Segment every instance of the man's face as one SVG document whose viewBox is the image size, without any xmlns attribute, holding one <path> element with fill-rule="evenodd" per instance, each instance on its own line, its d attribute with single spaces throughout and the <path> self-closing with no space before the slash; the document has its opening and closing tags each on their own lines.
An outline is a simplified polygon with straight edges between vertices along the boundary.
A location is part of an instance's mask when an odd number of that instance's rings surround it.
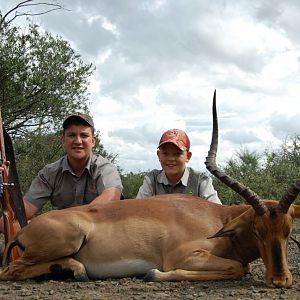
<svg viewBox="0 0 300 300">
<path fill-rule="evenodd" d="M 95 146 L 96 139 L 92 132 L 92 128 L 88 126 L 84 125 L 72 124 L 66 128 L 62 137 L 61 136 L 61 141 L 69 159 L 74 160 L 84 160 L 89 157 L 93 147 Z"/>
<path fill-rule="evenodd" d="M 161 146 L 157 152 L 158 157 L 162 167 L 164 170 L 167 176 L 182 176 L 183 173 L 185 169 L 186 163 L 191 157 L 191 152 L 189 152 L 185 150 L 183 151 L 177 147 L 177 146 L 172 143 L 166 143 Z"/>
</svg>

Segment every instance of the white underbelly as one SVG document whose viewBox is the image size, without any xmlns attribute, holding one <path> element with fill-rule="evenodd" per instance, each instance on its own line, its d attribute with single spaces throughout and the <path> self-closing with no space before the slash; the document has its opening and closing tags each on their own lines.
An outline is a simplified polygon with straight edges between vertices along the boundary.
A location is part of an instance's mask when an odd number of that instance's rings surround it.
<svg viewBox="0 0 300 300">
<path fill-rule="evenodd" d="M 159 267 L 152 263 L 143 260 L 135 259 L 125 259 L 118 261 L 114 262 L 102 263 L 92 263 L 94 264 L 84 262 L 84 265 L 89 278 L 92 279 L 117 278 L 126 277 L 141 276 L 145 275 L 149 270 L 154 269 Z"/>
</svg>

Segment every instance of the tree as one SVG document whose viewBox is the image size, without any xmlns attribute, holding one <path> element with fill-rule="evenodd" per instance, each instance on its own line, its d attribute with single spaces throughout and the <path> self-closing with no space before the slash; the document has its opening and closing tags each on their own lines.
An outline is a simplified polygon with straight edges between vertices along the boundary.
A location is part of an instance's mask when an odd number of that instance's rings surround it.
<svg viewBox="0 0 300 300">
<path fill-rule="evenodd" d="M 280 148 L 275 150 L 270 150 L 265 152 L 265 178 L 272 178 L 272 182 L 270 182 L 269 189 L 269 194 L 274 197 L 280 198 L 290 185 L 300 178 L 300 136 L 294 136 L 284 141 Z"/>
<path fill-rule="evenodd" d="M 10 23 L 17 17 L 23 15 L 33 15 L 33 13 L 26 12 L 20 13 L 17 9 L 35 5 L 52 5 L 45 2 L 37 2 L 29 0 L 20 3 L 3 16 L 0 11 L 0 105 L 5 127 L 13 139 L 21 186 L 24 192 L 28 189 L 32 179 L 44 165 L 56 160 L 65 153 L 60 145 L 61 125 L 65 117 L 75 111 L 89 113 L 88 108 L 89 103 L 88 96 L 88 80 L 94 69 L 93 65 L 84 63 L 80 55 L 73 50 L 68 42 L 59 37 L 43 31 L 39 26 L 32 24 L 22 29 Z M 117 156 L 106 151 L 100 141 L 100 134 L 96 131 L 97 141 L 94 153 L 100 154 L 114 162 Z M 60 9 L 59 5 L 53 5 L 52 9 Z M 9 19 L 14 11 L 16 15 Z M 39 14 L 50 12 L 47 10 Z"/>
<path fill-rule="evenodd" d="M 64 153 L 64 151 L 61 145 L 60 140 L 56 133 L 43 134 L 39 134 L 35 133 L 29 133 L 24 137 L 20 137 L 15 140 L 14 147 L 16 155 L 16 163 L 18 167 L 18 173 L 20 178 L 21 184 L 22 189 L 24 193 L 28 190 L 32 180 L 37 174 L 39 170 L 43 168 L 47 163 L 52 162 L 60 158 Z"/>
<path fill-rule="evenodd" d="M 36 25 L 29 25 L 25 32 L 15 26 L 10 25 L 5 27 L 0 33 L 0 96 L 1 108 L 5 127 L 10 134 L 19 136 L 31 131 L 38 129 L 43 132 L 54 131 L 58 129 L 64 117 L 68 114 L 75 111 L 88 111 L 88 96 L 87 89 L 89 76 L 93 73 L 93 68 L 92 64 L 85 64 L 78 53 L 71 48 L 68 42 L 57 36 L 53 37 L 50 33 L 44 32 Z"/>
</svg>

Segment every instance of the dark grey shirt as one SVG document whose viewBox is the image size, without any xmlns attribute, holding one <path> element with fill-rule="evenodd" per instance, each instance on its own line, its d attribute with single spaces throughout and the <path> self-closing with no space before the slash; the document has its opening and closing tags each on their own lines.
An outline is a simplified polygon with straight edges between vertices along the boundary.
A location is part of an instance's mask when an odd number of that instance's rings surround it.
<svg viewBox="0 0 300 300">
<path fill-rule="evenodd" d="M 114 187 L 119 188 L 121 192 L 123 188 L 118 171 L 115 165 L 110 162 L 105 158 L 92 154 L 86 166 L 84 171 L 80 177 L 76 176 L 72 170 L 69 164 L 66 156 L 53 163 L 46 165 L 38 174 L 32 182 L 28 191 L 25 195 L 25 199 L 40 209 L 46 202 L 50 200 L 53 207 L 57 209 L 60 209 L 89 203 L 99 195 L 107 188 Z"/>
</svg>

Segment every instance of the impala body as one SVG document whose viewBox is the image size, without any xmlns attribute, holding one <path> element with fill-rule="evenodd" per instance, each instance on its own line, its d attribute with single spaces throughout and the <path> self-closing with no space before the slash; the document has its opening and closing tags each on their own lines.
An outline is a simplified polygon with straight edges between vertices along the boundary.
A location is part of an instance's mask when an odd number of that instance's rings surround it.
<svg viewBox="0 0 300 300">
<path fill-rule="evenodd" d="M 76 279 L 82 280 L 136 276 L 145 276 L 145 280 L 154 281 L 209 280 L 238 279 L 250 270 L 249 263 L 258 258 L 262 258 L 266 268 L 266 282 L 267 286 L 286 287 L 292 286 L 292 276 L 288 266 L 288 242 L 294 218 L 300 218 L 300 206 L 293 203 L 300 190 L 300 180 L 291 186 L 280 201 L 270 200 L 262 200 L 248 188 L 228 176 L 218 168 L 215 161 L 218 141 L 218 128 L 214 94 L 213 111 L 213 131 L 211 147 L 205 162 L 208 170 L 228 186 L 244 197 L 249 204 L 232 206 L 215 204 L 194 196 L 180 194 L 160 195 L 140 200 L 136 199 L 104 203 L 95 205 L 91 204 L 80 207 L 48 212 L 35 218 L 17 233 L 14 240 L 6 246 L 3 261 L 4 268 L 0 273 L 0 280 L 23 280 L 59 270 L 72 270 Z M 20 258 L 8 264 L 11 251 L 15 246 L 20 252 Z"/>
<path fill-rule="evenodd" d="M 292 219 L 300 216 L 300 207 L 292 204 L 287 214 L 277 211 L 278 201 L 264 201 L 273 217 L 257 216 L 251 206 L 247 205 L 228 206 L 215 204 L 189 195 L 172 194 L 137 200 L 118 201 L 95 206 L 88 205 L 81 207 L 49 212 L 36 218 L 18 233 L 12 245 L 17 245 L 22 253 L 21 258 L 9 264 L 0 274 L 1 280 L 21 280 L 49 273 L 58 267 L 72 270 L 76 279 L 82 280 L 145 275 L 147 280 L 160 281 L 237 279 L 242 277 L 248 270 L 248 264 L 259 257 L 263 258 L 266 268 L 266 280 L 268 285 L 289 287 L 292 283 L 292 277 L 287 265 L 287 250 L 288 238 L 292 229 Z M 11 250 L 7 246 L 6 251 Z"/>
</svg>

